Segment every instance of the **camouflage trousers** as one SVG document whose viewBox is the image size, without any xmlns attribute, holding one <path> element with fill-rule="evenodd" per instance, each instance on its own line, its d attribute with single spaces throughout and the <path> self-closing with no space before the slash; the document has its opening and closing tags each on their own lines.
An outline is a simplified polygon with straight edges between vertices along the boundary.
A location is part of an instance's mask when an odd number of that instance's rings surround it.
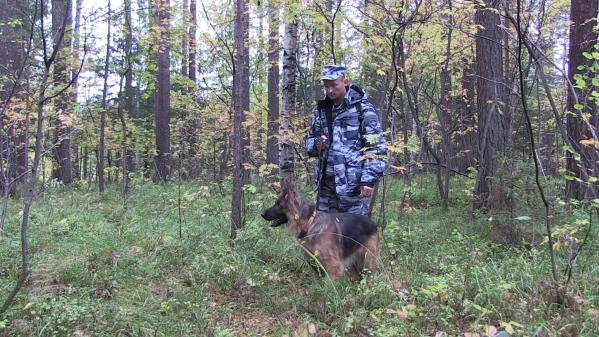
<svg viewBox="0 0 599 337">
<path fill-rule="evenodd" d="M 322 178 L 319 196 L 317 196 L 318 210 L 330 213 L 343 212 L 365 215 L 368 213 L 368 198 L 357 195 L 355 196 L 343 196 L 337 195 L 335 181 L 334 177 L 326 176 Z"/>
</svg>

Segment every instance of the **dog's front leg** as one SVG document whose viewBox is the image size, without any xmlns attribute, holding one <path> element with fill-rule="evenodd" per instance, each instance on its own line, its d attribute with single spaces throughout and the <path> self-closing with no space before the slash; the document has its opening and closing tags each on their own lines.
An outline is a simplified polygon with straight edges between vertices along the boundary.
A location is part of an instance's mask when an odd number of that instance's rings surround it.
<svg viewBox="0 0 599 337">
<path fill-rule="evenodd" d="M 319 258 L 325 269 L 329 277 L 334 281 L 341 277 L 344 272 L 344 266 L 338 256 L 329 254 L 322 254 Z"/>
</svg>

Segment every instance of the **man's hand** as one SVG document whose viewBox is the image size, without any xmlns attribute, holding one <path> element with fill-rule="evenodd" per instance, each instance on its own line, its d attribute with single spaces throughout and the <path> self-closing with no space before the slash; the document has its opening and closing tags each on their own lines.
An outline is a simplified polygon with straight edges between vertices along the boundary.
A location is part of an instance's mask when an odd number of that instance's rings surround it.
<svg viewBox="0 0 599 337">
<path fill-rule="evenodd" d="M 373 194 L 374 188 L 369 186 L 361 186 L 360 189 L 360 196 L 370 198 Z"/>
<path fill-rule="evenodd" d="M 321 137 L 316 138 L 315 142 L 316 144 L 317 149 L 320 151 L 327 149 L 329 145 L 329 141 L 327 137 L 324 135 L 319 136 Z"/>
</svg>

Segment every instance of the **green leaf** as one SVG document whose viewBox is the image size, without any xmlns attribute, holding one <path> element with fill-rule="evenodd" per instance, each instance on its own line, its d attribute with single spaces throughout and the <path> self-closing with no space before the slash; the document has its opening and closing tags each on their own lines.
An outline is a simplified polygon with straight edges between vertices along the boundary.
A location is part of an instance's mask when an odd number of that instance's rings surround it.
<svg viewBox="0 0 599 337">
<path fill-rule="evenodd" d="M 595 86 L 599 86 L 599 77 L 594 77 L 592 80 L 592 85 Z"/>
<path fill-rule="evenodd" d="M 582 55 L 586 58 L 590 60 L 594 59 L 593 58 L 593 55 L 591 53 L 587 52 L 583 52 Z"/>
<path fill-rule="evenodd" d="M 593 52 L 592 55 L 595 60 L 599 60 L 599 52 Z"/>
<path fill-rule="evenodd" d="M 581 79 L 577 79 L 579 80 L 576 80 L 576 84 L 573 86 L 579 89 L 583 89 L 586 88 L 587 85 L 585 80 Z"/>
<path fill-rule="evenodd" d="M 525 215 L 521 216 L 519 216 L 515 218 L 515 220 L 522 221 L 528 221 L 532 219 L 529 216 Z"/>
<path fill-rule="evenodd" d="M 574 104 L 574 109 L 578 110 L 582 110 L 584 107 L 582 104 L 578 103 L 576 104 Z"/>
<path fill-rule="evenodd" d="M 242 187 L 242 189 L 251 193 L 254 194 L 257 192 L 257 187 L 251 184 L 247 184 Z"/>
<path fill-rule="evenodd" d="M 575 153 L 571 147 L 567 145 L 565 145 L 561 148 L 566 152 L 571 153 Z"/>
</svg>

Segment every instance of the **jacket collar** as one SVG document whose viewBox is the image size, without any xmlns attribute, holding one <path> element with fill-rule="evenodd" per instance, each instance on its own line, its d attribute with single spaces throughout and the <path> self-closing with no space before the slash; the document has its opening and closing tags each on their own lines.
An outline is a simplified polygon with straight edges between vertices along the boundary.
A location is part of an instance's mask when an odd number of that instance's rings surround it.
<svg viewBox="0 0 599 337">
<path fill-rule="evenodd" d="M 367 97 L 363 90 L 357 86 L 353 84 L 346 88 L 346 93 L 344 97 L 344 105 L 349 106 L 353 105 L 361 101 Z M 326 96 L 323 100 L 319 100 L 317 104 L 319 108 L 323 109 L 330 108 L 332 109 L 334 105 L 331 99 Z"/>
</svg>

